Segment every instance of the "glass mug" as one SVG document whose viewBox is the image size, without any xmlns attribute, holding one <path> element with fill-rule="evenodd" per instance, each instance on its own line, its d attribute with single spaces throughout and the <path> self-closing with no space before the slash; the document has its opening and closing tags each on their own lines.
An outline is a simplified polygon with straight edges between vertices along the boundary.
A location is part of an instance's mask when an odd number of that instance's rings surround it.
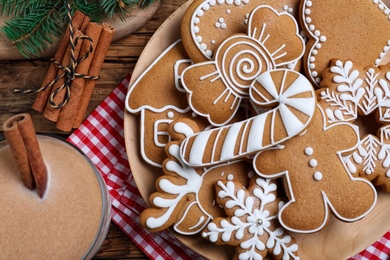
<svg viewBox="0 0 390 260">
<path fill-rule="evenodd" d="M 30 190 L 23 185 L 8 145 L 5 140 L 0 142 L 0 222 L 0 259 L 18 258 L 23 259 L 90 259 L 97 253 L 106 237 L 109 228 L 111 208 L 108 191 L 105 183 L 99 172 L 89 159 L 79 149 L 62 139 L 53 136 L 39 135 L 37 136 L 48 173 L 48 183 L 45 195 L 41 199 L 36 190 Z"/>
</svg>

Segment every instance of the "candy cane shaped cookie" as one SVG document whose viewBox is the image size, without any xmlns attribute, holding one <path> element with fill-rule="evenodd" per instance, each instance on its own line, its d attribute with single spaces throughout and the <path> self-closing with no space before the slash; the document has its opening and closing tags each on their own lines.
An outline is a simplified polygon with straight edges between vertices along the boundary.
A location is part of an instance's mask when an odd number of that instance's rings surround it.
<svg viewBox="0 0 390 260">
<path fill-rule="evenodd" d="M 285 141 L 299 134 L 306 129 L 314 115 L 316 104 L 316 99 L 315 92 L 310 82 L 302 75 L 294 71 L 283 69 L 278 69 L 265 72 L 259 76 L 251 87 L 250 92 L 251 97 L 257 105 L 267 107 L 275 107 L 264 113 L 258 115 L 246 120 L 229 125 L 197 133 L 185 139 L 181 145 L 181 156 L 184 162 L 193 167 L 198 167 L 216 164 L 238 158 L 251 155 L 267 148 Z"/>
</svg>

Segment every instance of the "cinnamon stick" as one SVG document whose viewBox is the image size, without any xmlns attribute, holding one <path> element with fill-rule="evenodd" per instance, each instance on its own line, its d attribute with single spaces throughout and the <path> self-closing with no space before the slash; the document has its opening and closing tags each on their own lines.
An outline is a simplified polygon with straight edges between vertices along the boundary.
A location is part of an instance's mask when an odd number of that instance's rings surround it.
<svg viewBox="0 0 390 260">
<path fill-rule="evenodd" d="M 88 75 L 99 75 L 112 40 L 114 32 L 113 28 L 107 24 L 103 23 L 103 29 L 99 38 L 98 45 L 97 43 L 95 54 L 91 63 L 91 66 L 88 72 Z M 81 124 L 84 118 L 85 113 L 87 109 L 93 90 L 96 84 L 96 80 L 86 80 L 83 92 L 82 93 L 79 104 L 73 123 L 73 128 L 78 128 Z"/>
<path fill-rule="evenodd" d="M 84 89 L 86 79 L 78 77 L 73 80 L 71 87 L 71 96 L 68 103 L 61 109 L 56 126 L 60 130 L 68 132 L 72 130 L 73 122 L 79 103 L 81 95 Z M 87 75 L 93 59 L 98 41 L 102 30 L 102 26 L 103 25 L 91 22 L 88 26 L 86 30 L 86 35 L 91 38 L 94 47 L 92 51 L 87 58 L 78 65 L 76 69 L 76 73 L 83 74 Z M 89 51 L 90 47 L 90 42 L 85 39 L 81 48 L 80 55 L 81 56 L 85 55 Z"/>
<path fill-rule="evenodd" d="M 79 27 L 75 27 L 74 24 L 74 22 L 73 24 L 74 28 L 74 30 L 78 30 L 76 29 L 80 30 L 83 34 L 85 33 L 88 26 L 91 20 L 90 21 L 90 17 L 86 16 L 85 15 L 82 23 Z M 72 19 L 72 23 L 73 21 Z M 69 28 L 68 29 L 69 31 Z"/>
<path fill-rule="evenodd" d="M 14 116 L 10 118 L 3 124 L 4 134 L 14 157 L 23 182 L 25 186 L 31 189 L 36 186 L 40 197 L 42 198 L 45 192 L 47 185 L 47 172 L 37 138 L 33 123 L 29 114 L 23 113 Z"/>
<path fill-rule="evenodd" d="M 60 41 L 55 54 L 54 59 L 58 61 L 62 61 L 64 55 L 67 49 L 69 42 L 70 33 L 69 32 L 69 27 L 67 26 L 63 36 Z M 43 112 L 48 99 L 51 92 L 51 88 L 49 88 L 44 91 L 38 92 L 34 102 L 32 106 L 33 109 L 39 112 Z M 85 20 L 89 23 L 89 17 L 85 16 L 82 12 L 76 10 L 72 18 L 72 22 L 75 29 L 80 29 L 83 25 Z M 50 83 L 57 76 L 58 70 L 57 66 L 53 63 L 51 63 L 44 79 L 41 85 L 43 87 Z"/>
<path fill-rule="evenodd" d="M 47 103 L 45 108 L 43 112 L 44 112 L 44 117 L 54 122 L 56 122 L 59 116 L 60 110 L 60 109 L 52 107 L 49 102 Z M 62 60 L 61 64 L 64 66 L 68 66 L 71 62 L 71 46 L 68 46 L 67 50 Z M 57 104 L 61 103 L 64 99 L 66 91 L 65 89 L 62 89 L 55 97 L 53 100 L 55 104 Z M 62 77 L 54 84 L 50 94 L 51 95 L 54 91 L 65 83 L 65 77 Z M 75 46 L 74 50 L 74 54 L 77 61 L 81 49 L 82 43 L 80 40 L 79 43 Z M 75 38 L 76 38 L 83 35 L 80 30 L 76 30 L 74 34 Z M 58 74 L 59 76 L 65 72 L 59 69 Z"/>
</svg>

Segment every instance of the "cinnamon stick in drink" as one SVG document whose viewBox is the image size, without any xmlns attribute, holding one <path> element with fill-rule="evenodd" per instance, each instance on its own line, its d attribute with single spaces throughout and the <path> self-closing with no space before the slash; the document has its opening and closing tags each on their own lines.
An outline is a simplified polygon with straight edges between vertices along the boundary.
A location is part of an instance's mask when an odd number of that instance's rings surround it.
<svg viewBox="0 0 390 260">
<path fill-rule="evenodd" d="M 92 76 L 99 75 L 112 40 L 114 32 L 113 28 L 107 24 L 103 23 L 103 29 L 100 36 L 98 43 L 96 47 L 95 54 L 90 67 L 88 74 Z M 73 128 L 78 128 L 81 124 L 84 118 L 85 113 L 87 109 L 93 90 L 96 84 L 96 80 L 86 80 L 83 92 L 82 93 L 75 117 L 73 123 Z"/>
<path fill-rule="evenodd" d="M 45 108 L 43 112 L 45 118 L 46 118 L 54 122 L 56 122 L 58 119 L 60 113 L 60 109 L 51 106 L 50 103 L 47 103 Z M 68 48 L 64 56 L 61 64 L 64 66 L 69 66 L 71 63 L 71 46 L 68 46 Z M 58 104 L 64 101 L 66 91 L 65 87 L 64 89 L 57 93 L 53 100 L 55 104 Z M 52 89 L 50 95 L 58 88 L 62 86 L 65 82 L 65 77 L 62 77 L 54 84 Z M 76 59 L 76 61 L 79 56 L 82 44 L 82 41 L 78 41 L 80 42 L 74 47 L 74 54 Z M 76 30 L 74 34 L 75 38 L 76 38 L 83 35 L 80 30 Z M 59 69 L 58 74 L 59 75 L 63 74 L 66 72 Z"/>
<path fill-rule="evenodd" d="M 4 134 L 14 157 L 23 182 L 25 186 L 31 189 L 36 186 L 40 197 L 42 198 L 45 192 L 47 184 L 47 172 L 39 146 L 34 127 L 30 115 L 26 113 L 16 115 L 8 119 L 3 125 Z"/>
<path fill-rule="evenodd" d="M 63 57 L 64 56 L 69 44 L 69 39 L 70 35 L 69 31 L 69 27 L 67 26 L 63 36 L 62 37 L 57 48 L 56 52 L 54 56 L 54 60 L 58 61 L 62 61 Z M 38 92 L 34 102 L 32 106 L 33 109 L 39 112 L 43 112 L 50 94 L 51 92 L 51 88 L 49 88 L 44 91 Z M 74 29 L 81 29 L 81 28 L 85 22 L 89 22 L 90 19 L 81 12 L 76 10 L 72 18 L 72 21 Z M 50 83 L 57 76 L 58 70 L 57 66 L 53 63 L 51 63 L 44 79 L 41 85 L 43 87 Z"/>
<path fill-rule="evenodd" d="M 79 77 L 73 80 L 71 87 L 71 95 L 68 103 L 61 109 L 56 126 L 60 130 L 68 132 L 72 130 L 73 122 L 79 103 L 81 95 L 84 89 L 86 79 Z M 102 30 L 102 25 L 96 23 L 90 22 L 86 30 L 86 35 L 91 38 L 94 47 L 92 51 L 87 58 L 78 65 L 76 69 L 76 73 L 87 75 L 93 59 L 98 41 Z M 84 40 L 81 48 L 80 55 L 81 56 L 85 55 L 90 49 L 90 41 Z"/>
</svg>

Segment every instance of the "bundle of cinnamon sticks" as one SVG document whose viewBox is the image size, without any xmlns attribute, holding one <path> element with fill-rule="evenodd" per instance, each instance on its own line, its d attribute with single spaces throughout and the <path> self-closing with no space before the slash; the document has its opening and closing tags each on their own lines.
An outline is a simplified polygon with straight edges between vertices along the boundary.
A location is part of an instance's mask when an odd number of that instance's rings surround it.
<svg viewBox="0 0 390 260">
<path fill-rule="evenodd" d="M 56 127 L 61 130 L 68 132 L 80 126 L 83 120 L 94 88 L 96 84 L 96 80 L 88 79 L 77 77 L 72 80 L 70 91 L 70 97 L 67 103 L 61 108 L 54 107 L 49 103 L 49 99 L 58 88 L 64 84 L 65 78 L 58 79 L 53 86 L 49 87 L 38 93 L 32 108 L 38 112 L 42 112 L 46 118 L 56 123 Z M 89 37 L 91 41 L 81 40 L 77 42 L 73 49 L 73 54 L 75 58 L 82 57 L 88 52 L 90 52 L 88 56 L 79 63 L 75 69 L 75 73 L 86 75 L 95 76 L 99 75 L 106 55 L 112 40 L 114 31 L 108 24 L 100 24 L 91 22 L 89 17 L 76 10 L 72 18 L 73 29 L 75 38 L 85 35 Z M 68 27 L 61 39 L 55 55 L 53 59 L 63 66 L 69 66 L 71 61 L 72 49 L 70 45 L 70 31 Z M 47 86 L 60 75 L 64 73 L 55 63 L 51 63 L 45 78 L 42 83 L 42 87 Z M 67 90 L 63 89 L 55 95 L 52 101 L 57 104 L 63 101 Z M 92 51 L 90 51 L 91 42 L 94 45 Z"/>
</svg>

